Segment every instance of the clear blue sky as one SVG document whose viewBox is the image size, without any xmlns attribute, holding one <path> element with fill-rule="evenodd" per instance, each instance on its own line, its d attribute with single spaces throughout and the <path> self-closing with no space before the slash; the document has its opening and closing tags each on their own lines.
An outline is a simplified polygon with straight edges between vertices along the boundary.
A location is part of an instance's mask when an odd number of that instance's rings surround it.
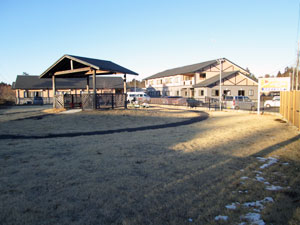
<svg viewBox="0 0 300 225">
<path fill-rule="evenodd" d="M 30 1 L 0 0 L 0 81 L 11 83 L 16 79 L 16 75 L 26 72 L 38 76 L 64 54 L 70 54 L 113 61 L 140 74 L 137 79 L 142 79 L 163 70 L 205 61 L 221 57 L 225 57 L 244 68 L 248 67 L 257 77 L 266 74 L 277 74 L 278 70 L 282 70 L 287 66 L 293 66 L 296 60 L 296 48 L 299 0 L 216 0 L 212 1 L 196 0 L 102 0 L 95 1 L 87 0 L 82 1 L 70 0 L 44 0 Z"/>
</svg>

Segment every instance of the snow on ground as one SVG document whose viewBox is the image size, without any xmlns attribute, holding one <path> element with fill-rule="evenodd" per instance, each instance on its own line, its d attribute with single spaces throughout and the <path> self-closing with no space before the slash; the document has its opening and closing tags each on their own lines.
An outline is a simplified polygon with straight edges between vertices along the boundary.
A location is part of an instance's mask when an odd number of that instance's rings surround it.
<svg viewBox="0 0 300 225">
<path fill-rule="evenodd" d="M 217 221 L 222 220 L 227 221 L 228 220 L 228 216 L 225 216 L 219 215 L 215 217 L 216 222 Z"/>
<path fill-rule="evenodd" d="M 262 225 L 266 224 L 265 223 L 261 218 L 260 214 L 258 213 L 249 213 L 244 216 L 242 216 L 242 219 L 246 219 L 248 221 L 252 223 L 250 224 Z"/>
<path fill-rule="evenodd" d="M 228 209 L 235 210 L 237 206 L 235 206 L 241 204 L 237 202 L 238 203 L 233 203 L 229 205 L 224 206 Z"/>
<path fill-rule="evenodd" d="M 274 191 L 281 190 L 284 188 L 280 186 L 270 185 L 272 186 L 268 186 L 267 185 L 266 190 Z"/>
<path fill-rule="evenodd" d="M 266 179 L 260 176 L 256 176 L 255 179 L 260 182 L 264 182 L 265 180 Z"/>
<path fill-rule="evenodd" d="M 278 159 L 271 157 L 267 158 L 265 158 L 269 161 L 261 166 L 260 165 L 260 169 L 264 169 L 272 165 L 273 164 L 277 163 L 278 161 Z M 259 160 L 261 161 L 260 158 Z"/>
</svg>

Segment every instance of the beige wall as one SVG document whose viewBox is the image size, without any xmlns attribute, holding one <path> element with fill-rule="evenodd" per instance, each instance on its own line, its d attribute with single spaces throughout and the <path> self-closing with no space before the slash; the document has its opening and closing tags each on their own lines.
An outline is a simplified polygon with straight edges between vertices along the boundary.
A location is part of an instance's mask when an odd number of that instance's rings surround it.
<svg viewBox="0 0 300 225">
<path fill-rule="evenodd" d="M 16 92 L 16 97 L 18 98 L 25 98 L 25 92 L 27 92 L 27 97 L 34 97 L 36 92 L 38 92 L 40 97 L 48 98 L 47 97 L 53 98 L 53 91 L 52 89 L 46 90 L 38 89 L 40 90 L 31 90 L 17 89 Z M 80 94 L 81 91 L 84 92 L 88 91 L 85 89 L 57 89 L 57 93 L 61 93 L 61 92 L 73 94 Z M 97 93 L 116 93 L 116 89 L 96 89 Z M 94 91 L 92 90 L 94 89 L 90 89 L 90 92 Z"/>
<path fill-rule="evenodd" d="M 192 76 L 192 78 L 191 76 L 192 83 L 188 82 L 184 83 L 186 75 L 175 75 L 161 78 L 151 79 L 150 79 L 146 81 L 146 88 L 150 86 L 154 88 L 161 88 L 165 86 L 169 87 L 182 86 L 187 86 L 196 84 L 201 82 L 207 79 L 217 75 L 220 74 L 220 66 L 217 62 L 215 65 L 209 66 L 198 72 L 194 74 L 188 74 Z M 222 65 L 223 65 L 222 72 L 240 71 L 245 74 L 249 74 L 248 72 L 227 60 L 225 60 Z M 207 74 L 205 79 L 204 79 L 199 76 L 203 73 Z M 245 85 L 250 85 L 248 84 L 242 84 Z"/>
</svg>

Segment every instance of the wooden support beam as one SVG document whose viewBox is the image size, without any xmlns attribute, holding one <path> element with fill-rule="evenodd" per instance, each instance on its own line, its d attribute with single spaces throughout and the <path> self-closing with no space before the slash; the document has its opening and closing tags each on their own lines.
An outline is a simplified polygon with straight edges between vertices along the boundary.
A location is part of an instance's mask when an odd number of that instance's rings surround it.
<svg viewBox="0 0 300 225">
<path fill-rule="evenodd" d="M 73 69 L 73 60 L 70 60 L 70 67 L 72 71 Z"/>
<path fill-rule="evenodd" d="M 127 108 L 127 89 L 126 78 L 126 74 L 124 74 L 124 91 L 125 99 L 124 97 L 125 101 L 124 104 L 126 110 Z"/>
<path fill-rule="evenodd" d="M 53 108 L 56 108 L 55 100 L 56 90 L 56 82 L 55 77 L 56 76 L 52 75 L 52 82 L 53 96 Z"/>
<path fill-rule="evenodd" d="M 87 93 L 89 93 L 89 76 L 87 76 L 87 86 L 86 84 Z"/>
<path fill-rule="evenodd" d="M 111 72 L 113 71 L 101 70 L 94 70 L 92 71 L 90 70 L 88 71 L 84 74 L 89 75 L 93 75 L 94 71 L 96 71 L 96 74 L 119 74 L 121 73 Z"/>
<path fill-rule="evenodd" d="M 73 73 L 75 73 L 86 72 L 90 70 L 90 67 L 83 67 L 85 68 L 72 69 L 70 70 L 58 71 L 54 73 L 55 76 L 68 74 Z"/>
<path fill-rule="evenodd" d="M 97 106 L 96 90 L 96 70 L 93 70 L 93 109 L 96 110 Z"/>
</svg>

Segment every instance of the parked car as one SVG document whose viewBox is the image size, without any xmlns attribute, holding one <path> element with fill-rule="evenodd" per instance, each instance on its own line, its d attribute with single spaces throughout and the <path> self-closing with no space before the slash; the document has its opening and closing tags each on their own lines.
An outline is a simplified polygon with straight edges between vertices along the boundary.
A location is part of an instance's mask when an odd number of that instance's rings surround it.
<svg viewBox="0 0 300 225">
<path fill-rule="evenodd" d="M 250 110 L 255 110 L 257 106 L 255 102 L 252 101 L 249 97 L 245 96 L 225 96 L 224 100 L 225 106 L 226 108 L 230 109 L 234 109 L 239 110 L 237 109 Z"/>
<path fill-rule="evenodd" d="M 272 107 L 280 107 L 280 96 L 274 96 L 272 100 L 269 100 L 265 101 L 264 106 L 265 107 L 269 108 Z"/>
<path fill-rule="evenodd" d="M 41 97 L 34 97 L 33 102 L 34 105 L 43 105 L 43 98 Z"/>
<path fill-rule="evenodd" d="M 150 101 L 150 95 L 149 97 L 146 93 L 142 92 L 127 92 L 127 101 L 130 102 L 136 101 L 149 103 Z"/>
</svg>

